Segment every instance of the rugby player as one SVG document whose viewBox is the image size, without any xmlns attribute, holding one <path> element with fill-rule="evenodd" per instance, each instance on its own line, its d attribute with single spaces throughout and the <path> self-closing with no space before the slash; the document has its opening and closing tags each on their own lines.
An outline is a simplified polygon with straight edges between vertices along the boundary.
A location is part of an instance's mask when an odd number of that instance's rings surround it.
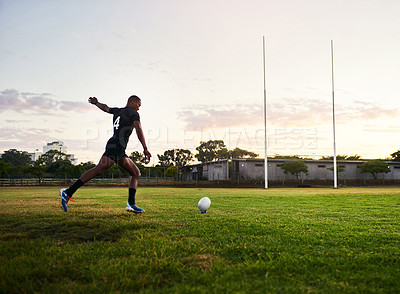
<svg viewBox="0 0 400 294">
<path fill-rule="evenodd" d="M 65 212 L 67 212 L 67 206 L 70 199 L 77 190 L 89 181 L 115 164 L 117 164 L 127 171 L 132 176 L 129 185 L 129 194 L 128 201 L 126 205 L 127 212 L 141 213 L 145 210 L 138 207 L 135 202 L 135 197 L 140 175 L 139 169 L 127 155 L 125 151 L 131 134 L 134 128 L 138 138 L 143 147 L 146 160 L 151 159 L 151 154 L 146 145 L 144 133 L 142 128 L 138 111 L 141 106 L 141 99 L 134 95 L 128 98 L 127 105 L 123 108 L 109 108 L 106 104 L 100 103 L 96 97 L 89 97 L 88 102 L 95 105 L 100 109 L 108 113 L 113 114 L 113 135 L 108 141 L 104 152 L 97 166 L 83 173 L 79 179 L 72 185 L 68 188 L 64 188 L 60 190 L 61 200 L 61 205 Z"/>
</svg>

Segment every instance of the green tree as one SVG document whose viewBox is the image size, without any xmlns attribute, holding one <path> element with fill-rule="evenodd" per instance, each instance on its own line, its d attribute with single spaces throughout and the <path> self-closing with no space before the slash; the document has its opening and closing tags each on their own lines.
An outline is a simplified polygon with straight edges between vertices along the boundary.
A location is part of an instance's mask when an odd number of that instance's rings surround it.
<svg viewBox="0 0 400 294">
<path fill-rule="evenodd" d="M 287 161 L 282 164 L 281 169 L 283 169 L 284 173 L 287 174 L 289 173 L 296 176 L 296 179 L 298 179 L 300 174 L 303 173 L 308 174 L 308 168 L 302 160 L 294 160 L 290 161 Z"/>
<path fill-rule="evenodd" d="M 169 177 L 174 177 L 176 179 L 179 173 L 179 168 L 176 166 L 171 166 L 165 171 L 165 175 Z"/>
<path fill-rule="evenodd" d="M 159 154 L 157 155 L 159 160 L 159 164 L 162 166 L 172 166 L 175 158 L 175 149 L 171 149 L 173 150 L 168 150 L 164 151 L 164 154 Z"/>
<path fill-rule="evenodd" d="M 147 162 L 145 157 L 143 153 L 137 151 L 133 151 L 130 155 L 129 158 L 139 167 L 143 167 Z"/>
<path fill-rule="evenodd" d="M 345 168 L 338 166 L 337 167 L 337 171 L 336 169 L 337 173 L 336 172 L 337 176 L 337 179 L 339 179 L 339 174 L 345 171 Z M 331 168 L 326 168 L 329 170 L 333 172 L 334 172 L 334 167 L 329 167 Z"/>
<path fill-rule="evenodd" d="M 353 155 L 348 155 L 342 154 L 344 155 L 337 155 L 336 158 L 338 160 L 361 160 L 361 156 L 357 154 Z M 319 159 L 321 160 L 333 160 L 333 156 L 324 156 Z"/>
<path fill-rule="evenodd" d="M 68 178 L 79 178 L 85 171 L 85 170 L 82 164 L 76 165 L 71 164 L 71 165 L 66 166 L 64 170 L 65 174 Z"/>
<path fill-rule="evenodd" d="M 40 166 L 42 165 L 38 164 L 35 162 L 33 166 L 30 167 L 29 172 L 33 175 L 38 178 L 40 184 L 46 172 L 47 168 L 44 166 Z"/>
<path fill-rule="evenodd" d="M 96 166 L 93 162 L 89 161 L 90 162 L 81 163 L 78 165 L 73 165 L 73 164 L 65 166 L 64 173 L 68 178 L 79 178 L 83 173 Z"/>
<path fill-rule="evenodd" d="M 30 174 L 30 165 L 26 166 L 12 166 L 8 169 L 9 177 L 12 178 L 23 178 Z"/>
<path fill-rule="evenodd" d="M 83 167 L 84 172 L 93 168 L 97 165 L 95 164 L 91 161 L 89 161 L 87 162 L 79 164 Z"/>
<path fill-rule="evenodd" d="M 50 150 L 40 156 L 36 161 L 37 164 L 39 165 L 46 166 L 50 166 L 50 165 L 58 160 L 64 159 L 68 159 L 67 158 L 66 154 L 57 150 Z"/>
<path fill-rule="evenodd" d="M 200 142 L 200 145 L 195 149 L 199 152 L 194 156 L 201 162 L 208 162 L 221 159 L 227 158 L 229 153 L 228 150 L 225 145 L 223 140 L 210 140 L 207 142 Z"/>
<path fill-rule="evenodd" d="M 159 164 L 162 166 L 170 166 L 174 165 L 178 167 L 182 167 L 187 165 L 193 160 L 193 156 L 190 150 L 184 149 L 170 149 L 172 150 L 167 150 L 161 155 L 158 154 Z"/>
<path fill-rule="evenodd" d="M 1 160 L 6 163 L 10 163 L 13 166 L 27 166 L 31 164 L 32 160 L 31 161 L 31 156 L 25 151 L 19 151 L 15 149 L 11 149 L 3 152 L 5 153 L 1 155 Z"/>
<path fill-rule="evenodd" d="M 66 154 L 57 150 L 50 150 L 40 156 L 34 163 L 34 169 L 30 172 L 34 172 L 39 179 L 40 180 L 43 175 L 42 173 L 43 169 L 37 168 L 40 166 L 45 168 L 46 173 L 53 177 L 61 178 L 66 177 L 75 177 L 77 173 L 70 160 L 68 159 Z"/>
<path fill-rule="evenodd" d="M 380 159 L 376 159 L 376 160 L 367 161 L 360 165 L 361 171 L 361 173 L 370 173 L 374 176 L 373 177 L 375 181 L 377 178 L 377 174 L 382 173 L 388 173 L 390 172 L 390 168 L 385 160 Z"/>
<path fill-rule="evenodd" d="M 157 165 L 158 166 L 150 167 L 151 171 L 151 175 L 154 177 L 163 177 L 165 174 L 165 167 Z"/>
<path fill-rule="evenodd" d="M 0 160 L 0 176 L 1 178 L 5 178 L 9 177 L 9 170 L 11 167 L 11 163 L 5 163 L 4 161 Z"/>
<path fill-rule="evenodd" d="M 60 178 L 66 177 L 70 177 L 70 173 L 73 168 L 73 166 L 70 160 L 66 159 L 60 158 L 48 165 L 46 171 L 52 175 L 53 176 Z"/>
<path fill-rule="evenodd" d="M 392 158 L 393 161 L 397 161 L 398 163 L 400 160 L 400 150 L 399 150 L 395 152 L 391 154 L 390 154 Z"/>
<path fill-rule="evenodd" d="M 230 151 L 226 148 L 221 148 L 221 149 L 217 151 L 216 160 L 226 159 L 230 158 Z"/>
<path fill-rule="evenodd" d="M 351 155 L 347 156 L 346 160 L 360 160 L 362 159 L 360 155 L 356 154 L 355 155 Z"/>
<path fill-rule="evenodd" d="M 118 178 L 130 176 L 128 175 L 130 174 L 118 165 L 114 165 L 108 169 L 102 176 L 110 178 Z"/>
<path fill-rule="evenodd" d="M 190 150 L 184 149 L 175 149 L 175 157 L 174 164 L 178 167 L 182 167 L 187 165 L 193 160 L 193 156 Z"/>
<path fill-rule="evenodd" d="M 234 149 L 229 151 L 230 158 L 255 158 L 259 155 L 257 154 L 243 149 L 237 148 Z"/>
<path fill-rule="evenodd" d="M 309 158 L 298 155 L 282 155 L 276 154 L 272 157 L 270 158 L 275 159 L 283 159 L 300 160 L 310 160 L 313 158 Z"/>
</svg>

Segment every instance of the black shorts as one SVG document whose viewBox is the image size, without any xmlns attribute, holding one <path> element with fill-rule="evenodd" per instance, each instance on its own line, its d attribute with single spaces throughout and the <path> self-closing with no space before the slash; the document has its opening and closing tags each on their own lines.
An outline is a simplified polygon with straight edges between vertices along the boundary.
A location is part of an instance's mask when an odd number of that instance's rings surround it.
<svg viewBox="0 0 400 294">
<path fill-rule="evenodd" d="M 128 157 L 125 152 L 125 148 L 123 148 L 115 144 L 107 144 L 106 149 L 103 155 L 111 159 L 116 163 L 117 163 L 122 159 Z"/>
</svg>

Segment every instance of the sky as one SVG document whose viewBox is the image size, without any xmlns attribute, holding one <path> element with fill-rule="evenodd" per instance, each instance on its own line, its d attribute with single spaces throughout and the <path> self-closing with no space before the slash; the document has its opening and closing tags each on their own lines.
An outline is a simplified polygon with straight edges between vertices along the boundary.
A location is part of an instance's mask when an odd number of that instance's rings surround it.
<svg viewBox="0 0 400 294">
<path fill-rule="evenodd" d="M 141 120 L 150 152 L 154 155 L 151 164 L 157 163 L 157 155 L 174 148 L 190 149 L 194 154 L 201 141 L 223 140 L 229 149 L 242 148 L 264 156 L 264 92 L 263 35 L 266 40 L 266 72 L 268 155 L 298 155 L 318 158 L 333 155 L 332 93 L 334 88 L 336 130 L 336 154 L 360 155 L 364 158 L 386 158 L 400 148 L 400 96 L 397 90 L 400 76 L 400 2 L 395 0 L 258 0 L 207 0 L 197 1 L 175 0 L 68 0 L 0 0 L 0 152 L 11 148 L 31 152 L 52 141 L 61 140 L 80 162 L 98 161 L 112 132 L 112 117 L 86 101 L 93 96 L 111 107 L 124 107 L 129 96 L 137 95 L 142 99 Z M 144 150 L 133 133 L 126 153 Z M 331 39 L 333 43 L 334 87 L 332 83 Z"/>
</svg>

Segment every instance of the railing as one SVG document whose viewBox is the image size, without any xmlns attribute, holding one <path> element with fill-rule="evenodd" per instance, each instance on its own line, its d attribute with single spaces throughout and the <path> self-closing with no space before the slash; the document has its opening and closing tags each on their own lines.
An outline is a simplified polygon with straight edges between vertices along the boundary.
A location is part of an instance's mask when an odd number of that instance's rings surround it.
<svg viewBox="0 0 400 294">
<path fill-rule="evenodd" d="M 142 177 L 139 182 L 139 185 L 144 186 L 163 186 L 186 187 L 254 187 L 263 187 L 263 180 L 219 181 L 180 181 L 172 178 L 162 177 Z M 24 186 L 61 186 L 68 187 L 77 180 L 75 179 L 57 179 L 45 178 L 40 180 L 36 179 L 0 179 L 0 187 L 6 187 L 15 186 L 19 187 Z M 400 180 L 349 180 L 343 181 L 339 180 L 338 183 L 340 187 L 375 186 L 400 186 Z M 268 186 L 275 187 L 298 187 L 305 184 L 308 187 L 331 187 L 332 183 L 329 181 L 322 180 L 306 181 L 294 180 L 290 181 L 288 180 L 283 183 L 282 181 L 270 181 Z M 88 182 L 87 185 L 106 185 L 127 186 L 129 182 L 130 178 L 95 178 Z"/>
<path fill-rule="evenodd" d="M 46 186 L 66 185 L 70 185 L 77 180 L 75 179 L 66 179 L 44 178 L 39 180 L 38 178 L 23 178 L 19 179 L 0 179 L 0 186 L 37 186 L 41 185 Z M 89 185 L 103 185 L 124 184 L 128 184 L 131 178 L 94 178 L 86 184 Z M 164 177 L 141 177 L 139 183 L 146 183 L 157 184 L 174 182 L 174 178 Z"/>
</svg>

